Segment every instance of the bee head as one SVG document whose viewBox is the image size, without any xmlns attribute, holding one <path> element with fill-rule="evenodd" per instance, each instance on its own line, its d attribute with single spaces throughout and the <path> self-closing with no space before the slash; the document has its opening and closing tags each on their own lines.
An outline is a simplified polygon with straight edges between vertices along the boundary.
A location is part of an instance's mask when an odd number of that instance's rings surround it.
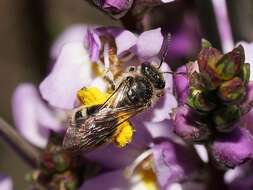
<svg viewBox="0 0 253 190">
<path fill-rule="evenodd" d="M 163 76 L 161 72 L 159 72 L 159 69 L 158 69 L 150 64 L 151 63 L 143 63 L 141 66 L 141 73 L 153 84 L 156 89 L 163 89 L 165 86 L 165 81 Z"/>
</svg>

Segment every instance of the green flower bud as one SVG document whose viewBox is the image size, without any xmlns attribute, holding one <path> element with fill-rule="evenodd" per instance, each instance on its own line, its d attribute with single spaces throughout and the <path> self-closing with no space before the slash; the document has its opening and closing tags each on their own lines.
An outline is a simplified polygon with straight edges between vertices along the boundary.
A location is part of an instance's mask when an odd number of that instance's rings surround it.
<svg viewBox="0 0 253 190">
<path fill-rule="evenodd" d="M 64 154 L 59 153 L 54 155 L 53 154 L 53 159 L 55 166 L 55 170 L 58 172 L 62 172 L 68 169 L 70 165 L 70 160 L 68 156 Z"/>
<path fill-rule="evenodd" d="M 216 71 L 216 64 L 218 61 L 222 56 L 222 55 L 217 49 L 210 47 L 208 48 L 203 48 L 199 54 L 198 57 L 198 62 L 200 74 L 202 75 L 203 81 L 205 81 L 208 85 L 205 86 L 209 89 L 213 89 L 217 88 L 220 85 L 221 81 L 220 77 Z"/>
<path fill-rule="evenodd" d="M 226 81 L 220 86 L 218 91 L 219 97 L 223 100 L 227 102 L 237 101 L 243 98 L 246 93 L 246 90 L 243 81 L 238 77 L 236 77 L 228 81 Z"/>
<path fill-rule="evenodd" d="M 209 101 L 206 101 L 203 91 L 200 90 L 195 88 L 191 88 L 190 91 L 188 99 L 188 105 L 194 109 L 200 111 L 208 112 L 209 111 L 213 110 L 215 108 L 215 104 Z"/>
<path fill-rule="evenodd" d="M 213 117 L 213 121 L 217 130 L 220 132 L 228 132 L 232 130 L 234 126 L 233 124 L 237 121 L 238 121 L 241 115 L 241 112 L 238 106 L 234 105 L 230 105 L 232 106 L 226 106 L 220 109 L 214 113 Z"/>
<path fill-rule="evenodd" d="M 247 84 L 249 82 L 250 76 L 250 64 L 248 63 L 244 63 L 246 64 L 243 64 L 242 70 L 240 76 L 242 80 L 244 83 L 245 84 Z"/>
<path fill-rule="evenodd" d="M 244 50 L 242 46 L 241 45 L 239 46 L 223 56 L 217 63 L 215 67 L 216 72 L 221 79 L 224 80 L 229 80 L 240 73 L 245 59 Z"/>
<path fill-rule="evenodd" d="M 202 48 L 211 48 L 212 46 L 212 45 L 209 41 L 205 39 L 201 39 Z"/>
</svg>

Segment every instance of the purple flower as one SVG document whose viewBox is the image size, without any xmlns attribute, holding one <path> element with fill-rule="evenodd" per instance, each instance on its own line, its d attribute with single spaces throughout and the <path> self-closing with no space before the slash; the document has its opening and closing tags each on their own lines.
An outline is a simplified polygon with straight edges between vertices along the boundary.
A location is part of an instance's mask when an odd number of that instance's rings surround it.
<svg viewBox="0 0 253 190">
<path fill-rule="evenodd" d="M 0 189 L 3 190 L 13 190 L 13 185 L 12 181 L 10 177 L 4 175 L 0 175 Z"/>
<path fill-rule="evenodd" d="M 250 163 L 246 163 L 234 169 L 229 170 L 225 173 L 224 178 L 225 182 L 228 184 L 229 188 L 229 190 L 234 190 L 239 189 L 248 190 L 252 189 L 253 185 L 253 179 L 252 166 L 252 162 L 248 162 Z"/>
<path fill-rule="evenodd" d="M 134 1 L 134 0 L 100 0 L 91 0 L 91 2 L 92 2 L 98 7 L 109 14 L 110 15 L 116 18 L 119 18 L 125 15 L 131 7 Z"/>
<path fill-rule="evenodd" d="M 221 54 L 204 42 L 204 47 L 198 57 L 198 61 L 189 66 L 180 68 L 177 72 L 187 71 L 187 75 L 183 76 L 178 75 L 175 79 L 175 83 L 179 99 L 182 105 L 176 111 L 174 122 L 174 131 L 185 140 L 195 142 L 208 143 L 210 151 L 218 163 L 230 167 L 234 167 L 245 162 L 247 159 L 252 159 L 253 153 L 252 142 L 253 144 L 253 137 L 247 129 L 240 127 L 246 127 L 251 125 L 243 121 L 247 118 L 247 112 L 251 109 L 252 101 L 252 82 L 248 83 L 249 73 L 249 65 L 244 65 L 244 53 L 241 45 L 232 51 L 222 56 Z M 234 81 L 230 84 L 223 81 L 229 80 L 239 73 L 242 73 L 242 79 L 245 85 L 244 91 L 240 91 L 240 85 L 233 89 Z M 207 94 L 218 88 L 220 92 L 218 96 L 219 105 L 215 105 L 215 93 Z M 227 67 L 220 68 L 215 65 L 230 64 L 231 68 L 229 72 L 225 70 L 220 71 L 219 69 L 223 69 Z M 224 88 L 225 85 L 221 85 L 222 83 L 230 85 L 228 89 Z M 239 66 L 244 68 L 244 71 L 238 69 Z M 201 94 L 204 88 L 206 94 Z M 205 97 L 209 97 L 207 102 Z M 226 105 L 222 105 L 224 100 Z M 240 92 L 240 96 L 236 95 Z M 239 97 L 243 99 L 238 100 Z M 246 125 L 241 125 L 243 123 Z"/>
<path fill-rule="evenodd" d="M 179 144 L 167 139 L 163 139 L 155 143 L 147 150 L 141 153 L 132 164 L 128 165 L 125 169 L 123 168 L 115 168 L 115 170 L 108 172 L 86 181 L 80 189 L 94 189 L 94 190 L 103 188 L 103 189 L 107 190 L 115 188 L 124 189 L 167 189 L 172 189 L 178 187 L 186 189 L 190 189 L 187 183 L 191 183 L 191 179 L 197 174 L 198 175 L 202 166 L 201 160 L 198 157 L 190 148 L 184 145 Z M 191 184 L 195 187 L 200 185 L 195 184 Z M 153 162 L 154 166 L 152 168 L 151 166 Z"/>
<path fill-rule="evenodd" d="M 141 3 L 146 5 L 153 6 L 158 4 L 169 3 L 175 0 L 143 0 L 140 2 L 132 0 L 90 0 L 90 2 L 91 2 L 97 6 L 99 8 L 107 13 L 111 16 L 117 19 L 118 19 L 126 15 L 126 13 L 133 7 L 131 6 L 135 6 L 135 3 Z"/>
<path fill-rule="evenodd" d="M 31 143 L 41 148 L 43 148 L 46 146 L 50 130 L 58 132 L 63 129 L 60 120 L 60 113 L 55 110 L 50 109 L 43 101 L 40 96 L 38 91 L 34 85 L 26 83 L 27 84 L 22 84 L 17 87 L 13 95 L 12 100 L 12 107 L 14 119 L 17 129 L 20 133 L 24 137 Z"/>
<path fill-rule="evenodd" d="M 144 32 L 138 36 L 130 32 L 130 31 L 115 27 L 108 27 L 104 28 L 97 28 L 90 30 L 87 34 L 87 39 L 88 47 L 91 58 L 92 61 L 96 61 L 99 59 L 99 55 L 104 47 L 100 44 L 104 43 L 99 39 L 105 37 L 115 39 L 115 43 L 117 50 L 117 55 L 120 57 L 130 53 L 137 56 L 142 59 L 147 60 L 155 56 L 160 52 L 162 45 L 163 41 L 163 37 L 161 33 L 161 29 L 159 28 L 151 30 Z"/>
<path fill-rule="evenodd" d="M 43 98 L 52 106 L 56 108 L 67 109 L 73 109 L 77 104 L 76 94 L 79 89 L 85 86 L 96 86 L 101 89 L 106 91 L 107 89 L 102 77 L 93 67 L 97 65 L 98 69 L 106 69 L 106 56 L 107 50 L 106 46 L 115 44 L 117 57 L 127 66 L 132 65 L 138 65 L 144 61 L 148 61 L 152 64 L 156 64 L 160 62 L 159 57 L 160 51 L 164 40 L 160 28 L 145 32 L 137 36 L 129 31 L 118 28 L 107 27 L 109 28 L 100 28 L 90 29 L 86 32 L 87 38 L 83 41 L 77 41 L 65 44 L 62 49 L 56 62 L 52 70 L 40 85 L 40 91 Z M 167 183 L 162 185 L 170 186 L 173 183 L 181 180 L 190 173 L 189 169 L 184 170 L 185 165 L 181 166 L 181 162 L 177 162 L 176 156 L 170 160 L 176 153 L 176 147 L 182 147 L 170 141 L 165 141 L 164 149 L 157 144 L 153 146 L 154 138 L 165 137 L 169 137 L 174 138 L 170 129 L 171 128 L 170 115 L 173 109 L 177 106 L 177 102 L 173 94 L 173 80 L 171 74 L 164 74 L 166 82 L 165 90 L 165 94 L 157 103 L 154 107 L 133 118 L 132 123 L 136 130 L 133 141 L 127 147 L 120 149 L 111 144 L 100 147 L 93 151 L 84 155 L 85 157 L 98 163 L 105 168 L 117 171 L 121 171 L 126 167 L 130 165 L 147 150 L 152 152 L 157 155 L 154 160 L 161 161 L 161 152 L 165 151 L 169 156 L 165 158 L 172 164 L 178 165 L 179 170 L 172 170 L 171 175 L 176 177 L 166 179 Z M 162 64 L 161 71 L 166 72 L 171 71 L 167 64 Z M 160 176 L 164 175 L 165 179 L 167 174 L 161 173 Z M 122 173 L 117 177 L 122 177 Z M 185 146 L 181 149 L 187 149 Z M 157 167 L 157 173 L 161 172 L 159 171 Z M 117 186 L 117 182 L 113 185 Z"/>
</svg>

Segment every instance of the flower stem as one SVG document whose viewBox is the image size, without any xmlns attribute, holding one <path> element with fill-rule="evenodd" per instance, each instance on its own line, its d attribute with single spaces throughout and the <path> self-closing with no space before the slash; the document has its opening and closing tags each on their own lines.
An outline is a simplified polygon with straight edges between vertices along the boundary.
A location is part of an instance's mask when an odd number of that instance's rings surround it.
<svg viewBox="0 0 253 190">
<path fill-rule="evenodd" d="M 27 142 L 21 135 L 16 132 L 16 130 L 4 120 L 0 117 L 0 134 L 9 144 L 30 166 L 35 167 L 37 166 L 38 161 L 40 153 L 39 153 L 38 149 L 37 149 Z"/>
</svg>

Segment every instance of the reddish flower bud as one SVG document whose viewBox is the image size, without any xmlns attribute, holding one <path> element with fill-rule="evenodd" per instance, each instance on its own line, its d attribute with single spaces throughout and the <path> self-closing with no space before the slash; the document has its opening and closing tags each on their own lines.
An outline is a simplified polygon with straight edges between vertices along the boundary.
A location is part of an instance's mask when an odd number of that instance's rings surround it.
<svg viewBox="0 0 253 190">
<path fill-rule="evenodd" d="M 236 101 L 237 101 L 243 98 L 246 93 L 246 90 L 243 81 L 238 77 L 236 77 L 232 79 L 223 83 L 219 88 L 218 93 L 219 93 L 219 97 L 223 100 L 227 102 Z"/>
</svg>

